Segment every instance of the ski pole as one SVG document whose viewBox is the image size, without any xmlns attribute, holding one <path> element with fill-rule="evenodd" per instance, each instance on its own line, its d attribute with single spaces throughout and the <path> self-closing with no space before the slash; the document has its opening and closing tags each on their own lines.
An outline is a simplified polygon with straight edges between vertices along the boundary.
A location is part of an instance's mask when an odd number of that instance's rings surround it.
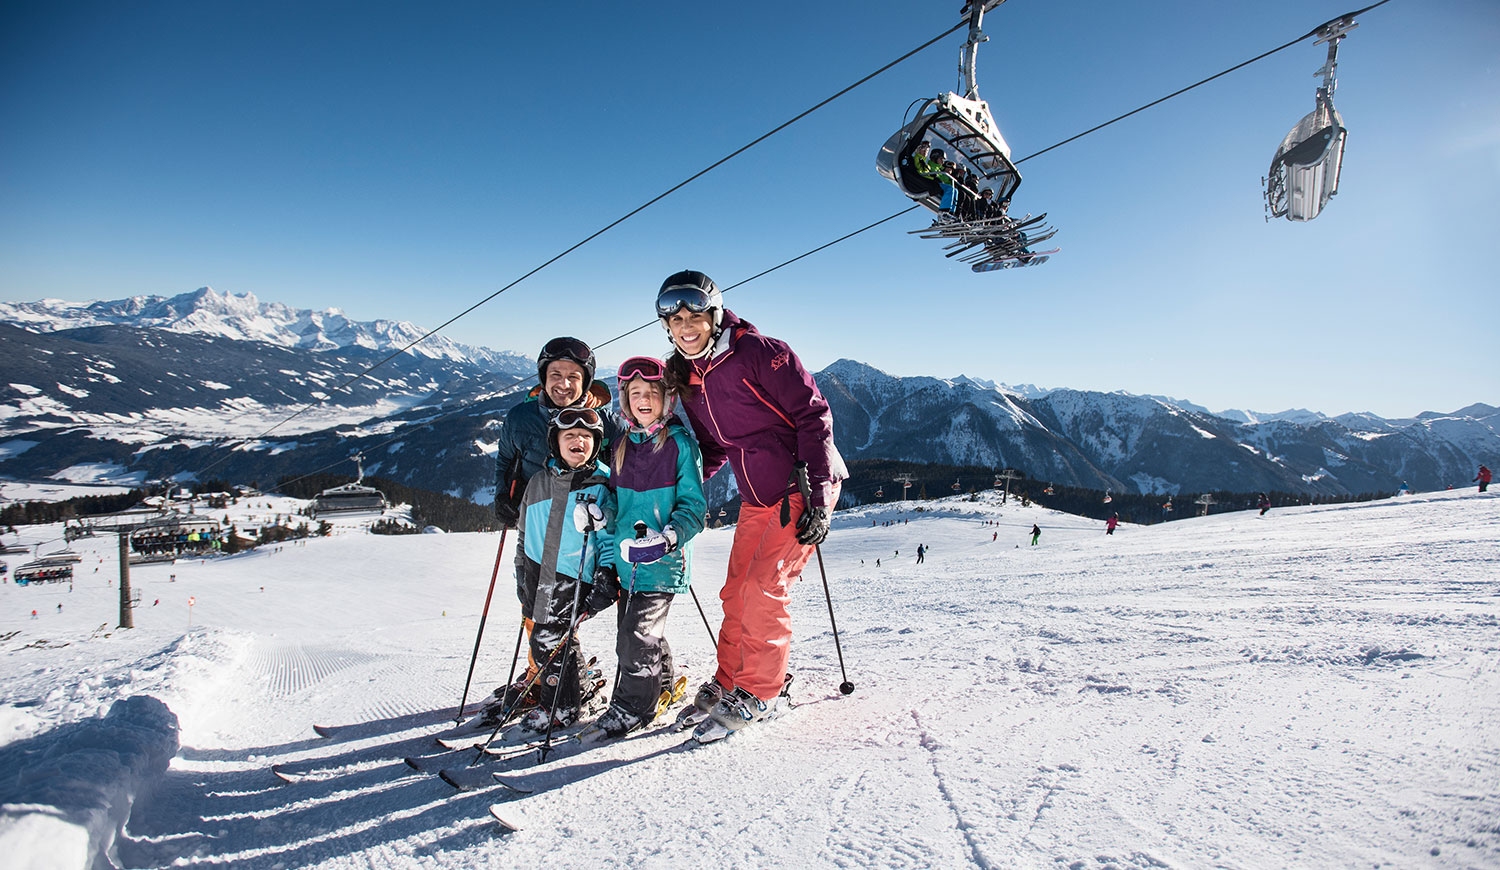
<svg viewBox="0 0 1500 870">
<path fill-rule="evenodd" d="M 705 627 L 710 637 L 710 641 L 711 647 L 717 647 L 717 637 L 712 630 L 694 589 L 689 583 L 689 590 Z"/>
<path fill-rule="evenodd" d="M 854 691 L 854 684 L 848 680 L 842 655 L 840 641 L 820 545 L 814 545 L 820 571 L 838 659 L 843 680 L 839 686 L 840 692 L 846 696 Z M 811 494 L 806 461 L 798 461 L 795 467 L 798 485 L 804 501 L 804 512 L 812 509 L 810 502 Z"/>
<path fill-rule="evenodd" d="M 509 721 L 531 689 L 538 684 L 544 672 L 552 663 L 564 647 L 560 646 L 553 650 L 546 660 L 529 679 L 521 691 L 503 713 L 488 737 L 482 744 L 476 744 L 477 753 L 472 765 L 484 757 L 484 750 L 490 746 L 501 730 Z"/>
<path fill-rule="evenodd" d="M 508 527 L 503 526 L 496 558 L 483 608 L 466 681 L 454 721 L 462 722 L 468 693 L 477 661 L 488 612 L 498 576 L 498 572 L 501 564 Z M 507 686 L 514 677 L 515 655 L 513 655 L 511 675 L 507 680 Z M 518 637 L 517 652 L 518 654 L 520 641 Z M 524 620 L 521 631 L 524 635 Z"/>
<path fill-rule="evenodd" d="M 548 721 L 543 743 L 539 750 L 539 763 L 544 763 L 547 755 L 551 748 L 550 740 L 556 721 L 557 702 L 560 697 L 568 668 L 572 644 L 577 626 L 578 609 L 583 579 L 584 567 L 587 563 L 589 539 L 589 529 L 585 528 L 582 532 L 583 539 L 580 554 L 580 560 L 569 622 L 569 629 L 564 639 L 562 648 L 566 650 L 563 657 L 551 708 L 548 712 Z M 582 503 L 594 500 L 581 491 L 576 498 L 577 502 Z"/>
</svg>

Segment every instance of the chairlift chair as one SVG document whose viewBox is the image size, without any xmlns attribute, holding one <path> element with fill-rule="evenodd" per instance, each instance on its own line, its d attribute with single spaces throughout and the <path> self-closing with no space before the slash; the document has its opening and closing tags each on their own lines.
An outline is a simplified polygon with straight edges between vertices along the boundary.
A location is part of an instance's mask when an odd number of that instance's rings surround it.
<svg viewBox="0 0 1500 870">
<path fill-rule="evenodd" d="M 313 500 L 312 511 L 315 518 L 326 514 L 356 512 L 383 513 L 388 506 L 387 500 L 378 489 L 363 485 L 362 454 L 356 454 L 354 458 L 357 466 L 357 478 L 355 482 L 324 490 Z"/>
<path fill-rule="evenodd" d="M 928 228 L 911 231 L 924 237 L 949 240 L 947 257 L 957 257 L 977 271 L 1041 264 L 1051 252 L 1035 253 L 1029 246 L 1052 236 L 1056 231 L 1039 224 L 1043 217 L 1015 219 L 1003 214 L 986 217 L 960 215 L 942 208 L 943 184 L 919 172 L 914 157 L 924 142 L 975 179 L 968 194 L 977 197 L 985 187 L 994 192 L 992 202 L 1007 208 L 1022 179 L 1012 159 L 1010 149 L 986 102 L 978 96 L 976 73 L 978 44 L 988 40 L 981 30 L 983 14 L 999 6 L 1004 0 L 969 3 L 969 34 L 962 50 L 960 68 L 962 94 L 950 92 L 913 101 L 900 129 L 889 137 L 877 154 L 876 171 L 896 185 L 904 195 L 938 215 L 938 221 Z"/>
<path fill-rule="evenodd" d="M 1327 62 L 1313 74 L 1322 76 L 1323 82 L 1316 92 L 1315 108 L 1295 125 L 1279 146 L 1264 182 L 1267 216 L 1303 222 L 1316 218 L 1338 190 L 1347 132 L 1332 99 L 1336 86 L 1335 74 L 1338 43 L 1357 25 L 1352 18 L 1344 17 L 1328 23 L 1319 29 L 1318 43 L 1328 43 Z"/>
</svg>

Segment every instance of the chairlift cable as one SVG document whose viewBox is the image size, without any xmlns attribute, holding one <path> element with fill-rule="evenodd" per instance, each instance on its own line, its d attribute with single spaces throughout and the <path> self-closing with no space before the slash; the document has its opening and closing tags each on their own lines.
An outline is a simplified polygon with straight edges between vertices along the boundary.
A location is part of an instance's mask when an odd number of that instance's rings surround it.
<svg viewBox="0 0 1500 870">
<path fill-rule="evenodd" d="M 965 20 L 866 75 L 671 187 L 560 252 L 377 362 L 332 388 L 330 395 L 366 376 L 518 284 L 541 271 L 670 195 L 851 91 L 968 25 Z M 313 408 L 322 405 L 322 401 L 305 404 L 288 416 L 248 441 L 260 440 Z M 229 457 L 225 456 L 200 469 L 198 474 L 203 475 Z"/>
<path fill-rule="evenodd" d="M 1284 44 L 1186 87 L 1160 98 L 1020 159 L 1013 161 L 1017 164 L 1046 153 L 1169 100 L 1272 55 L 1317 35 L 1325 28 L 1343 19 L 1355 17 L 1391 1 L 1380 0 L 1378 2 L 1359 10 L 1339 16 Z"/>
<path fill-rule="evenodd" d="M 393 353 L 334 387 L 334 391 L 341 390 L 475 310 L 511 288 L 654 204 L 801 119 L 898 64 L 966 26 L 968 21 L 963 21 L 774 128 L 619 218 L 475 303 Z M 1357 16 L 1386 4 L 1391 0 L 1381 0 L 1366 7 L 1337 17 L 1282 45 L 1103 123 L 1014 161 L 1018 164 L 1061 147 L 1281 51 L 1316 35 L 1324 28 L 1342 19 Z M 725 288 L 735 288 L 826 249 L 920 207 L 914 205 L 810 250 Z M 249 441 L 259 440 L 314 407 L 314 403 L 308 403 L 297 411 Z M 595 349 L 606 346 L 653 325 L 648 322 L 597 345 Z M 203 467 L 197 474 L 203 475 L 227 459 L 227 455 Z M 502 393 L 530 379 L 526 377 L 516 381 L 502 389 Z M 375 445 L 375 449 L 399 439 L 393 438 Z M 346 460 L 340 460 L 318 471 L 332 467 Z M 422 425 L 430 426 L 443 416 Z M 316 471 L 292 480 L 302 480 Z"/>
<path fill-rule="evenodd" d="M 770 268 L 723 288 L 723 292 L 727 292 L 795 262 L 903 215 L 919 207 L 914 205 L 810 250 Z M 373 451 L 419 432 L 435 423 L 466 411 L 461 408 L 448 413 L 438 415 L 415 429 L 401 432 L 384 441 L 369 446 L 366 450 Z M 653 325 L 657 321 L 649 321 L 639 326 L 591 347 L 596 351 L 601 348 Z M 278 484 L 285 485 L 298 482 L 349 460 L 341 459 L 322 467 Z M 527 374 L 498 389 L 497 395 L 503 395 L 512 389 L 533 380 L 533 376 Z"/>
</svg>

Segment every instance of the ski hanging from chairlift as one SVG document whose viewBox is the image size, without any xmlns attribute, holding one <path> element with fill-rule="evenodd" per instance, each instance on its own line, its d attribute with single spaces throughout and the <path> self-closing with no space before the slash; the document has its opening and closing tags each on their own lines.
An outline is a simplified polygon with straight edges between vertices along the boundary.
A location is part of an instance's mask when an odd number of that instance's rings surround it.
<svg viewBox="0 0 1500 870">
<path fill-rule="evenodd" d="M 911 232 L 925 238 L 946 240 L 947 257 L 969 263 L 974 272 L 983 272 L 1039 265 L 1060 249 L 1038 251 L 1035 246 L 1053 237 L 1057 231 L 1044 223 L 1046 215 L 1012 218 L 1007 211 L 1022 178 L 1011 158 L 1011 152 L 986 102 L 978 97 L 976 72 L 978 46 L 989 39 L 981 31 L 983 14 L 998 7 L 1004 0 L 966 3 L 962 11 L 969 19 L 969 35 L 962 49 L 960 68 L 962 94 L 950 92 L 912 102 L 917 114 L 888 139 L 877 154 L 877 170 L 912 200 L 937 214 L 932 226 Z"/>
<path fill-rule="evenodd" d="M 1345 16 L 1327 23 L 1318 29 L 1316 44 L 1328 43 L 1326 61 L 1313 75 L 1322 77 L 1323 83 L 1316 91 L 1314 111 L 1302 118 L 1285 137 L 1274 156 L 1268 174 L 1263 180 L 1267 219 L 1284 217 L 1291 221 L 1304 222 L 1314 220 L 1337 192 L 1347 134 L 1342 118 L 1333 105 L 1338 45 L 1349 31 L 1358 26 L 1352 16 Z"/>
</svg>

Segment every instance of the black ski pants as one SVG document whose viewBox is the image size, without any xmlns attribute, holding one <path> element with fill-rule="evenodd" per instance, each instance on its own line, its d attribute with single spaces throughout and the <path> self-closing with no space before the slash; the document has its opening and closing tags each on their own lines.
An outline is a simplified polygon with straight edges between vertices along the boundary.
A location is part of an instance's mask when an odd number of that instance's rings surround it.
<svg viewBox="0 0 1500 870">
<path fill-rule="evenodd" d="M 671 685 L 674 669 L 670 647 L 664 635 L 667 616 L 675 594 L 666 592 L 637 592 L 622 596 L 617 613 L 617 658 L 619 673 L 619 683 L 611 703 L 649 721 L 654 715 L 660 694 Z"/>
</svg>

